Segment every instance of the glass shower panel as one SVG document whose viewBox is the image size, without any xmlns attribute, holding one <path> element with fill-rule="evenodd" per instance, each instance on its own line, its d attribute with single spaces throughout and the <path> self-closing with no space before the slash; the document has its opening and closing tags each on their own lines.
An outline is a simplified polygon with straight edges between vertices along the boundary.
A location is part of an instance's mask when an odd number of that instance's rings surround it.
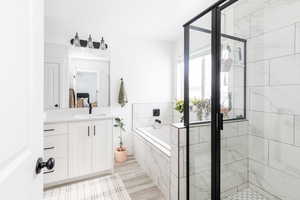
<svg viewBox="0 0 300 200">
<path fill-rule="evenodd" d="M 239 26 L 237 26 L 237 18 L 235 10 L 235 4 L 234 4 L 222 10 L 221 18 L 223 22 L 221 25 L 221 52 L 220 59 L 221 63 L 220 82 L 220 112 L 223 113 L 225 122 L 221 134 L 221 161 L 220 165 L 221 169 L 221 199 L 231 199 L 232 196 L 238 195 L 237 191 L 241 192 L 248 187 L 248 122 L 244 120 L 246 116 L 246 60 L 247 38 L 244 34 L 246 31 Z M 243 28 L 247 27 L 247 24 L 243 24 Z M 246 200 L 250 199 L 245 195 Z"/>
<path fill-rule="evenodd" d="M 211 86 L 212 78 L 212 57 L 211 42 L 212 36 L 211 32 L 212 20 L 212 15 L 210 11 L 209 13 L 199 19 L 190 25 L 189 72 L 189 83 L 190 87 L 189 91 L 190 101 L 190 122 L 193 123 L 197 122 L 199 125 L 190 126 L 189 133 L 189 163 L 188 167 L 189 173 L 189 200 L 211 200 L 211 166 L 212 162 L 211 157 L 211 98 L 212 84 Z"/>
<path fill-rule="evenodd" d="M 190 26 L 190 49 L 189 72 L 189 85 L 190 107 L 190 122 L 209 121 L 211 116 L 210 114 L 211 94 L 211 80 L 212 76 L 211 74 L 212 68 L 211 45 L 211 14 L 209 13 L 204 16 L 195 22 Z"/>
<path fill-rule="evenodd" d="M 241 38 L 237 37 L 230 37 L 230 35 L 222 34 L 221 39 L 221 63 L 220 86 L 220 106 L 221 111 L 224 115 L 224 120 L 237 119 L 241 119 L 245 118 L 245 100 L 246 96 L 245 89 L 245 75 L 246 70 L 245 65 L 245 55 L 246 41 Z"/>
</svg>

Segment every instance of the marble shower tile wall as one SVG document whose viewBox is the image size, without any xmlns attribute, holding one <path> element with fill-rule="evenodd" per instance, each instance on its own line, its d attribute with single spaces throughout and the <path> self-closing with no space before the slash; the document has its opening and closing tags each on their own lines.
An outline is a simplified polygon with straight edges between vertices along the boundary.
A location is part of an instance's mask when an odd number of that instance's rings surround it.
<svg viewBox="0 0 300 200">
<path fill-rule="evenodd" d="M 226 123 L 224 125 L 224 131 L 222 134 L 221 152 L 222 156 L 221 172 L 222 188 L 222 194 L 229 195 L 235 192 L 244 185 L 248 183 L 248 143 L 249 125 L 247 121 L 242 122 Z M 191 195 L 198 199 L 205 200 L 210 198 L 211 193 L 211 137 L 209 124 L 208 124 L 190 128 L 190 177 Z M 172 136 L 171 176 L 173 176 L 171 184 L 171 195 L 175 193 L 178 189 L 178 181 L 179 183 L 179 190 L 180 200 L 184 200 L 185 196 L 186 164 L 186 131 L 183 127 L 179 129 L 174 126 Z"/>
<path fill-rule="evenodd" d="M 264 192 L 270 199 L 295 200 L 300 199 L 299 187 L 300 183 L 300 138 L 300 67 L 300 0 L 240 0 L 238 4 L 234 8 L 236 26 L 240 27 L 249 25 L 248 51 L 247 76 L 248 105 L 247 109 L 248 113 L 249 127 L 248 149 L 249 155 L 249 186 L 260 192 Z M 250 25 L 247 21 L 238 20 L 242 18 L 249 18 Z"/>
<path fill-rule="evenodd" d="M 161 120 L 163 124 L 169 124 L 173 123 L 173 111 L 174 103 L 172 102 L 163 102 L 159 103 L 137 103 L 133 104 L 132 108 L 133 114 L 132 113 L 133 121 L 132 119 L 133 126 L 131 127 L 136 128 L 151 126 L 154 124 L 154 120 L 156 119 L 160 119 Z M 153 109 L 160 109 L 160 116 L 158 117 L 154 117 L 153 114 Z"/>
<path fill-rule="evenodd" d="M 274 58 L 277 58 L 282 56 L 286 56 L 290 55 L 294 53 L 295 41 L 294 34 L 295 36 L 295 26 L 293 25 L 289 25 L 291 26 L 284 27 L 275 31 L 266 33 L 262 35 L 256 36 L 249 39 L 248 40 L 248 58 L 249 62 L 253 62 L 263 60 Z M 276 41 L 276 45 L 274 45 L 274 41 Z M 285 38 L 283 39 L 278 39 L 280 38 Z"/>
</svg>

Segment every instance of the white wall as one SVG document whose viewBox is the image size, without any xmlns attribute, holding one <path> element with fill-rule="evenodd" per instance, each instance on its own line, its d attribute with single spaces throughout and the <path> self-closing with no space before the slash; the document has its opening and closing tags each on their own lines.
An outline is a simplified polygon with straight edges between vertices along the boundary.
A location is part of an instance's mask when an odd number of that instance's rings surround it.
<svg viewBox="0 0 300 200">
<path fill-rule="evenodd" d="M 172 99 L 172 50 L 173 44 L 169 42 L 145 40 L 140 39 L 124 38 L 120 35 L 120 36 L 107 41 L 110 47 L 111 67 L 110 65 L 111 75 L 111 107 L 112 113 L 125 119 L 128 131 L 127 136 L 125 139 L 125 145 L 128 147 L 131 154 L 133 151 L 132 142 L 130 134 L 132 122 L 132 103 L 149 102 L 170 102 Z M 125 85 L 127 92 L 129 103 L 122 109 L 118 104 L 118 97 L 120 82 L 120 78 L 124 78 Z M 67 39 L 62 38 L 62 39 L 57 38 L 57 41 L 66 41 L 65 44 L 58 42 L 64 45 L 68 46 Z M 53 38 L 46 38 L 46 42 L 50 43 L 54 43 Z"/>
<path fill-rule="evenodd" d="M 132 103 L 149 102 L 168 102 L 172 100 L 172 67 L 171 50 L 172 46 L 171 43 L 154 41 L 128 40 L 120 37 L 119 39 L 112 41 L 111 56 L 111 81 L 112 103 L 112 111 L 124 118 L 127 125 L 127 129 L 131 131 L 132 119 Z M 117 102 L 121 76 L 123 77 L 128 96 L 129 104 L 122 108 L 117 104 Z M 124 143 L 132 147 L 130 136 Z"/>
</svg>

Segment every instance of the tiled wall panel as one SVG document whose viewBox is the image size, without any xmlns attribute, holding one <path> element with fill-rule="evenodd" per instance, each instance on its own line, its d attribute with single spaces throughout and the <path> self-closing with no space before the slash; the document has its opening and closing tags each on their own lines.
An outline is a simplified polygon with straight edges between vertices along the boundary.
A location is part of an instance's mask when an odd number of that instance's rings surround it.
<svg viewBox="0 0 300 200">
<path fill-rule="evenodd" d="M 300 108 L 299 104 L 300 100 L 300 59 L 299 55 L 300 51 L 300 15 L 299 11 L 300 7 L 300 1 L 296 0 L 285 1 L 283 0 L 272 0 L 260 1 L 260 5 L 256 0 L 253 0 L 252 7 L 246 8 L 252 1 L 240 0 L 238 4 L 243 4 L 242 9 L 236 8 L 240 14 L 250 18 L 250 38 L 248 42 L 247 87 L 249 92 L 248 99 L 249 139 L 248 137 L 249 167 L 249 184 L 259 191 L 269 195 L 270 199 L 276 199 L 293 200 L 300 199 L 299 186 L 299 172 L 300 138 Z M 256 10 L 251 9 L 256 6 Z"/>
</svg>

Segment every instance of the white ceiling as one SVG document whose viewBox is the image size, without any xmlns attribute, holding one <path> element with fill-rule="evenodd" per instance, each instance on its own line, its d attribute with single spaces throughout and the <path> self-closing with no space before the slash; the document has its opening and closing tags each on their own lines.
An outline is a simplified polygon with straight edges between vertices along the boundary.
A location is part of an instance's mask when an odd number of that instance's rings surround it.
<svg viewBox="0 0 300 200">
<path fill-rule="evenodd" d="M 98 37 L 101 35 L 108 37 L 115 34 L 131 37 L 159 40 L 173 41 L 177 39 L 182 32 L 182 25 L 188 20 L 196 15 L 216 0 L 46 0 L 45 7 L 46 39 L 52 40 L 61 39 L 66 39 L 72 37 L 77 31 L 85 37 L 89 33 Z"/>
</svg>

